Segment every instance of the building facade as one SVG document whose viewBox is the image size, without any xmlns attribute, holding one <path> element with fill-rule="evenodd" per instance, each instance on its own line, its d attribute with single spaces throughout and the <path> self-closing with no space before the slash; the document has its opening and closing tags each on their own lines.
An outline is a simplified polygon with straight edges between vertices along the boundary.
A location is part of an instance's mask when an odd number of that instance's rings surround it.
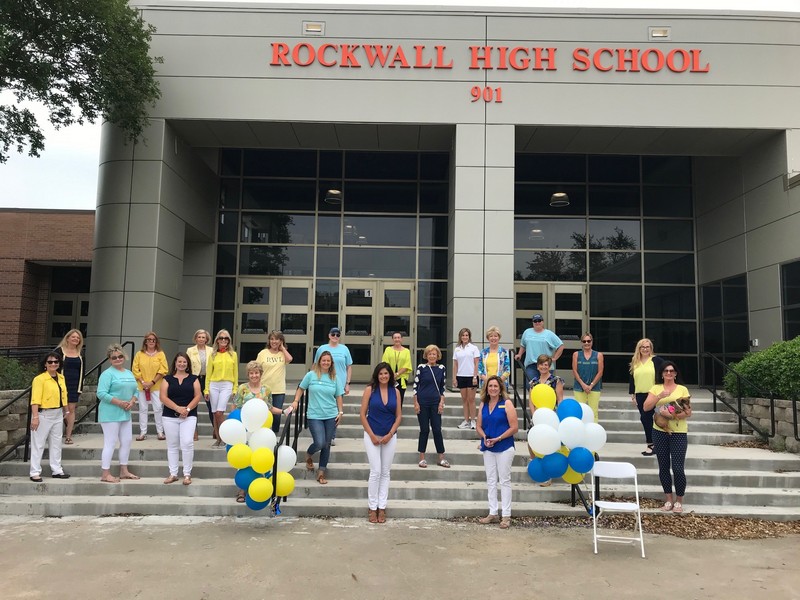
<svg viewBox="0 0 800 600">
<path fill-rule="evenodd" d="M 163 2 L 135 2 L 145 20 L 156 26 L 151 53 L 164 59 L 157 69 L 162 93 L 144 142 L 127 146 L 113 126 L 103 131 L 92 291 L 91 333 L 99 342 L 139 338 L 151 328 L 158 332 L 170 352 L 189 344 L 194 330 L 229 328 L 244 363 L 265 343 L 264 330 L 283 329 L 296 362 L 289 376 L 300 377 L 331 326 L 339 324 L 356 363 L 354 379 L 365 379 L 395 330 L 416 350 L 435 342 L 449 355 L 460 327 L 469 327 L 479 345 L 488 326 L 500 326 L 506 346 L 514 344 L 537 312 L 568 346 L 557 368 L 565 373 L 582 332 L 590 330 L 606 357 L 607 381 L 624 381 L 635 341 L 650 336 L 658 353 L 678 361 L 688 383 L 700 380 L 705 351 L 729 360 L 798 333 L 800 190 L 800 14 L 654 11 L 367 7 L 260 3 Z"/>
</svg>

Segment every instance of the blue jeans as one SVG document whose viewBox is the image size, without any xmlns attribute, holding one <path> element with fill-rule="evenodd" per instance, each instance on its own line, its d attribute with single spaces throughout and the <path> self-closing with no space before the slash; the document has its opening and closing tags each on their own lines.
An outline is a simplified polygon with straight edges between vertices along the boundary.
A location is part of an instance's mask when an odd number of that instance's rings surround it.
<svg viewBox="0 0 800 600">
<path fill-rule="evenodd" d="M 306 451 L 309 456 L 313 456 L 316 452 L 320 451 L 319 468 L 326 469 L 330 455 L 330 443 L 334 436 L 336 425 L 335 418 L 329 419 L 308 419 L 308 428 L 311 433 L 313 441 Z"/>
<path fill-rule="evenodd" d="M 272 404 L 275 408 L 282 409 L 285 399 L 286 393 L 280 394 L 272 394 L 271 398 Z M 273 423 L 271 428 L 278 437 L 280 435 L 281 415 L 277 415 L 273 414 Z"/>
<path fill-rule="evenodd" d="M 420 413 L 417 415 L 420 428 L 418 447 L 418 452 L 425 453 L 427 446 L 429 431 L 432 430 L 435 445 L 437 453 L 444 454 L 445 450 L 442 432 L 442 416 L 438 412 L 438 401 L 434 404 L 426 404 L 420 403 Z"/>
</svg>

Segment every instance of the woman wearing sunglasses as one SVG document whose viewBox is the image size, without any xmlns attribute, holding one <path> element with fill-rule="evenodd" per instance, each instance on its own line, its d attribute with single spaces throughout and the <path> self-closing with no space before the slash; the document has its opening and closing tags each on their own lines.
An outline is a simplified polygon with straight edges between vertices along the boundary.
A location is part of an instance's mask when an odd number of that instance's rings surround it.
<svg viewBox="0 0 800 600">
<path fill-rule="evenodd" d="M 233 390 L 238 380 L 238 359 L 235 351 L 231 349 L 231 336 L 227 330 L 223 329 L 217 333 L 207 365 L 207 371 L 204 395 L 209 400 L 214 417 L 214 433 L 215 441 L 211 447 L 225 447 L 224 443 L 219 436 L 219 428 L 224 419 L 224 415 L 229 401 L 233 394 Z"/>
<path fill-rule="evenodd" d="M 42 363 L 42 373 L 33 379 L 31 393 L 31 443 L 30 480 L 37 483 L 42 482 L 41 465 L 45 444 L 49 444 L 49 460 L 53 478 L 68 479 L 69 475 L 64 473 L 61 463 L 63 421 L 67 414 L 68 396 L 64 376 L 59 372 L 61 360 L 58 354 L 52 352 L 47 354 Z"/>
<path fill-rule="evenodd" d="M 163 409 L 160 399 L 160 382 L 168 372 L 167 358 L 161 348 L 159 339 L 155 332 L 151 331 L 144 336 L 142 347 L 136 354 L 133 361 L 132 371 L 138 383 L 139 395 L 139 425 L 140 433 L 136 440 L 141 441 L 146 440 L 148 425 L 148 406 L 152 404 L 158 440 L 165 440 L 162 417 Z"/>
<path fill-rule="evenodd" d="M 604 368 L 604 359 L 603 354 L 593 349 L 593 336 L 587 332 L 581 338 L 582 349 L 574 353 L 572 359 L 572 370 L 574 378 L 573 392 L 576 400 L 585 403 L 592 408 L 594 415 L 594 422 L 598 423 L 598 415 L 599 403 L 602 387 L 602 379 Z"/>
</svg>

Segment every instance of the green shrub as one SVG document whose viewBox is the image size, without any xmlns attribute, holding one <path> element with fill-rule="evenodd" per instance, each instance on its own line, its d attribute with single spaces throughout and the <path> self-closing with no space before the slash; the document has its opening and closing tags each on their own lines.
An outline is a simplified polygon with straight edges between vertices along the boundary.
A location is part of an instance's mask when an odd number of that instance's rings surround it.
<svg viewBox="0 0 800 600">
<path fill-rule="evenodd" d="M 32 380 L 40 371 L 37 365 L 33 363 L 23 362 L 10 358 L 0 357 L 0 390 L 22 390 L 31 386 Z"/>
<path fill-rule="evenodd" d="M 762 351 L 748 354 L 742 361 L 730 365 L 735 371 L 766 392 L 773 391 L 776 398 L 789 399 L 795 399 L 800 398 L 800 336 L 792 340 L 784 342 L 779 342 Z M 731 395 L 738 395 L 739 391 L 737 379 L 734 374 L 729 372 L 724 379 L 725 388 Z M 764 395 L 744 384 L 741 391 L 743 396 L 751 397 Z"/>
</svg>

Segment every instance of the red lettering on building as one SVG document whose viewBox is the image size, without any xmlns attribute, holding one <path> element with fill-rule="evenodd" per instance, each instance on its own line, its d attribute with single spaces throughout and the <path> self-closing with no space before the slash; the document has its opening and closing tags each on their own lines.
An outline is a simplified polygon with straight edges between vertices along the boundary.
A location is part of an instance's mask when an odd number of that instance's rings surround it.
<svg viewBox="0 0 800 600">
<path fill-rule="evenodd" d="M 315 62 L 316 56 L 315 47 L 308 43 L 299 43 L 292 50 L 292 59 L 295 65 L 300 66 L 308 66 L 314 62 Z M 305 50 L 306 57 L 301 59 L 301 51 Z"/>
<path fill-rule="evenodd" d="M 415 45 L 416 58 L 414 66 L 416 68 L 432 68 L 433 64 L 432 60 L 429 58 L 427 64 L 423 62 L 425 46 L 423 45 Z"/>
<path fill-rule="evenodd" d="M 705 73 L 709 72 L 710 68 L 710 64 L 706 63 L 705 67 L 701 68 L 699 66 L 701 50 L 697 49 L 691 49 L 690 52 L 692 59 L 690 72 L 694 72 Z"/>
<path fill-rule="evenodd" d="M 634 49 L 616 48 L 617 58 L 617 71 L 628 72 L 640 72 L 639 63 L 639 49 L 633 48 Z M 625 65 L 627 64 L 631 65 L 628 67 Z"/>
<path fill-rule="evenodd" d="M 289 50 L 288 44 L 281 42 L 271 44 L 273 50 L 272 59 L 270 63 L 271 66 L 275 66 L 279 65 L 286 66 L 291 66 L 288 58 Z"/>
<path fill-rule="evenodd" d="M 362 45 L 367 56 L 367 60 L 371 68 L 374 67 L 377 61 L 381 67 L 385 67 L 388 59 L 389 53 L 392 48 L 391 44 L 386 51 L 383 45 Z"/>
<path fill-rule="evenodd" d="M 453 69 L 453 62 L 452 58 L 446 65 L 444 62 L 444 53 L 446 49 L 446 46 L 437 45 L 435 46 L 437 53 L 436 68 L 449 69 Z"/>
<path fill-rule="evenodd" d="M 535 53 L 533 70 L 557 70 L 555 63 L 556 48 L 540 48 L 538 47 L 533 49 Z M 546 69 L 542 66 L 543 62 L 547 63 Z M 546 51 L 546 56 L 543 55 L 543 51 Z"/>
<path fill-rule="evenodd" d="M 509 63 L 511 67 L 516 70 L 527 70 L 530 65 L 530 59 L 528 56 L 528 52 L 527 48 L 521 47 L 515 47 L 510 50 L 509 55 Z M 518 60 L 518 54 L 523 54 L 522 58 Z"/>
<path fill-rule="evenodd" d="M 641 67 L 648 72 L 657 72 L 663 69 L 665 62 L 665 58 L 663 53 L 661 50 L 654 48 L 650 48 L 643 51 L 641 55 Z M 656 57 L 656 62 L 654 66 L 649 58 L 653 55 Z"/>
<path fill-rule="evenodd" d="M 573 59 L 572 68 L 576 71 L 587 71 L 591 65 L 591 60 L 589 56 L 589 48 L 575 48 L 573 52 Z"/>
<path fill-rule="evenodd" d="M 407 60 L 404 52 L 402 46 L 397 46 L 395 50 L 394 56 L 390 64 L 389 63 L 389 68 L 396 68 L 397 63 L 399 63 L 400 68 L 410 68 L 410 65 Z"/>
<path fill-rule="evenodd" d="M 341 45 L 341 54 L 340 67 L 361 68 L 361 66 L 353 52 L 361 46 L 357 45 L 343 44 L 345 45 Z"/>
<path fill-rule="evenodd" d="M 322 66 L 327 67 L 335 67 L 338 63 L 338 59 L 335 57 L 332 62 L 328 61 L 325 56 L 326 52 L 329 50 L 337 51 L 337 46 L 332 44 L 324 44 L 319 47 L 318 54 L 318 61 Z"/>
<path fill-rule="evenodd" d="M 471 59 L 470 68 L 471 70 L 478 69 L 492 69 L 491 56 L 492 46 L 470 46 L 469 49 L 471 53 Z M 479 62 L 484 62 L 482 67 L 478 65 Z M 483 54 L 480 54 L 482 50 Z"/>
<path fill-rule="evenodd" d="M 592 62 L 595 69 L 604 72 L 613 70 L 613 65 L 605 66 L 601 61 L 602 55 L 607 54 L 613 58 L 613 51 L 609 48 L 601 48 L 594 53 Z"/>
</svg>

